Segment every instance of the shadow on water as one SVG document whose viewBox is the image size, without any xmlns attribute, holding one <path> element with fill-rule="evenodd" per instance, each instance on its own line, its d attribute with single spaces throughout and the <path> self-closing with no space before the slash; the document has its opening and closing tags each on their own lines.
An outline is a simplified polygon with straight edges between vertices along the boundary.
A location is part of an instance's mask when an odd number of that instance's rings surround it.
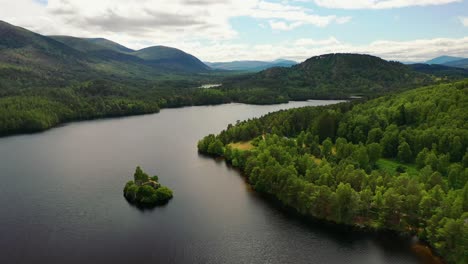
<svg viewBox="0 0 468 264">
<path fill-rule="evenodd" d="M 143 204 L 133 203 L 130 201 L 124 196 L 124 198 L 127 202 L 129 206 L 130 207 L 136 209 L 141 212 L 144 213 L 146 213 L 154 211 L 160 209 L 164 209 L 169 203 L 169 201 L 160 202 L 156 204 L 151 205 L 149 204 Z M 170 199 L 173 200 L 174 198 Z"/>
</svg>

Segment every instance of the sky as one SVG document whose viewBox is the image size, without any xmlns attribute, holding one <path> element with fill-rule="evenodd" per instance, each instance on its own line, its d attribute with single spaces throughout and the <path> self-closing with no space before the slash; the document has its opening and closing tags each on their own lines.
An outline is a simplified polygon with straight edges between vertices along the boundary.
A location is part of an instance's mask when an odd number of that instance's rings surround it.
<svg viewBox="0 0 468 264">
<path fill-rule="evenodd" d="M 312 56 L 329 53 L 363 53 L 378 56 L 388 60 L 395 60 L 407 62 L 421 62 L 442 55 L 468 57 L 468 0 L 137 0 L 0 0 L 0 20 L 46 35 L 68 35 L 78 37 L 104 37 L 133 49 L 162 45 L 178 48 L 194 55 L 204 61 L 273 60 L 280 58 L 302 61 Z"/>
</svg>

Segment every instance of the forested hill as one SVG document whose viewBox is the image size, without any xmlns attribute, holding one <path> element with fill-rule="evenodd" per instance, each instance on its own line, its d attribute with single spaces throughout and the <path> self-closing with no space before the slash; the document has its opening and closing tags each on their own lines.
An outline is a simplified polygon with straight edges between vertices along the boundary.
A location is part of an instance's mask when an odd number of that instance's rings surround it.
<svg viewBox="0 0 468 264">
<path fill-rule="evenodd" d="M 444 63 L 444 65 L 454 67 L 458 67 L 468 69 L 468 59 L 464 58 L 466 59 L 464 59 L 453 61 L 449 61 L 451 62 Z"/>
<path fill-rule="evenodd" d="M 197 72 L 205 72 L 211 69 L 210 68 L 194 56 L 186 53 L 178 49 L 173 48 L 164 46 L 153 46 L 155 47 L 150 47 L 133 52 L 132 54 L 147 61 L 151 65 L 168 69 L 176 71 Z"/>
<path fill-rule="evenodd" d="M 122 81 L 137 80 L 133 83 L 143 80 L 153 81 L 173 79 L 176 74 L 181 78 L 187 78 L 195 73 L 205 73 L 209 71 L 209 67 L 193 56 L 177 49 L 158 46 L 136 51 L 129 49 L 117 43 L 101 38 L 93 39 L 64 36 L 44 36 L 16 26 L 0 21 L 0 89 L 5 87 L 17 89 L 21 88 L 66 86 L 74 82 L 88 81 L 99 78 L 109 80 Z"/>
<path fill-rule="evenodd" d="M 313 57 L 300 64 L 287 68 L 280 67 L 268 69 L 257 74 L 240 78 L 236 78 L 226 81 L 224 89 L 234 91 L 238 89 L 248 90 L 252 89 L 273 91 L 279 96 L 287 97 L 295 100 L 309 98 L 343 98 L 352 95 L 364 95 L 373 94 L 408 88 L 430 83 L 434 80 L 428 75 L 414 71 L 409 67 L 397 62 L 386 61 L 375 56 L 355 54 L 328 54 Z"/>
<path fill-rule="evenodd" d="M 418 64 L 409 64 L 408 66 L 412 68 L 413 70 L 431 75 L 443 78 L 448 78 L 459 79 L 468 78 L 468 69 L 453 67 L 437 64 L 422 64 L 416 63 Z"/>
<path fill-rule="evenodd" d="M 84 72 L 89 71 L 88 76 L 92 75 L 91 70 L 87 65 L 88 59 L 85 54 L 53 39 L 43 36 L 13 25 L 0 21 L 0 88 L 3 89 L 13 85 L 17 89 L 31 85 L 46 86 L 63 85 L 71 79 L 78 79 L 83 77 Z"/>
<path fill-rule="evenodd" d="M 255 190 L 273 195 L 285 205 L 294 208 L 302 214 L 338 223 L 376 229 L 388 229 L 407 234 L 415 234 L 426 241 L 450 263 L 468 263 L 468 80 L 460 82 L 426 87 L 379 98 L 363 103 L 355 102 L 323 107 L 309 107 L 277 112 L 255 119 L 229 126 L 217 136 L 209 135 L 198 143 L 199 152 L 215 155 L 222 155 L 233 165 L 242 169 Z"/>
</svg>

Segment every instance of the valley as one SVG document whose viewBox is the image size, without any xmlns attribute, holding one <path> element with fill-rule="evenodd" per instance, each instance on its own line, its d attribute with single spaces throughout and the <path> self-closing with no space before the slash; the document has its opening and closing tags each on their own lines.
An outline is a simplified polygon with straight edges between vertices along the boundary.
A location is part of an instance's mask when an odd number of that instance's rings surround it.
<svg viewBox="0 0 468 264">
<path fill-rule="evenodd" d="M 409 27 L 374 31 L 374 27 L 397 27 L 409 18 L 404 14 L 378 17 L 383 23 L 362 23 L 368 16 L 340 16 L 349 12 L 390 14 L 394 8 L 411 10 L 441 3 L 401 1 L 365 1 L 359 2 L 315 1 L 311 10 L 307 1 L 250 1 L 218 11 L 230 1 L 173 1 L 151 0 L 144 3 L 51 1 L 23 1 L 39 14 L 24 16 L 14 10 L 0 25 L 0 176 L 1 180 L 0 263 L 267 263 L 468 264 L 468 72 L 466 38 L 408 39 L 432 34 L 409 34 L 443 26 L 413 29 L 422 23 L 406 23 Z M 464 17 L 439 19 L 453 23 L 442 34 L 463 34 L 453 26 L 454 21 L 465 23 Z M 316 16 L 324 9 L 343 9 L 336 15 Z M 88 14 L 71 15 L 84 7 L 92 7 Z M 3 10 L 12 9 L 10 3 L 2 3 Z M 51 16 L 63 24 L 51 24 Z M 382 35 L 394 40 L 381 40 Z"/>
</svg>

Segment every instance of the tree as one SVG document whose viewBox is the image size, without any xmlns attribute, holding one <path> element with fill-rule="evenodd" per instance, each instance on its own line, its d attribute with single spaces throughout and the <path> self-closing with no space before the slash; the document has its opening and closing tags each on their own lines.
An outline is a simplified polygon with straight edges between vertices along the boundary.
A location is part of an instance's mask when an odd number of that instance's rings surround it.
<svg viewBox="0 0 468 264">
<path fill-rule="evenodd" d="M 322 146 L 322 155 L 327 159 L 331 157 L 332 153 L 333 144 L 330 138 L 327 138 L 327 139 L 323 141 Z"/>
<path fill-rule="evenodd" d="M 157 200 L 162 202 L 171 199 L 173 196 L 172 190 L 164 186 L 158 188 L 155 193 L 156 197 Z"/>
<path fill-rule="evenodd" d="M 215 139 L 214 141 L 210 143 L 208 149 L 208 153 L 211 154 L 219 156 L 222 156 L 224 153 L 224 146 L 220 139 Z"/>
<path fill-rule="evenodd" d="M 444 223 L 442 227 L 437 230 L 437 236 L 438 242 L 435 244 L 437 249 L 442 253 L 448 257 L 448 259 L 454 263 L 463 263 L 461 261 L 467 261 L 468 257 L 466 254 L 466 242 L 468 238 L 468 227 L 466 226 L 465 219 L 457 219 L 459 220 L 445 218 L 441 221 Z"/>
<path fill-rule="evenodd" d="M 382 129 L 379 126 L 378 128 L 374 128 L 369 131 L 366 144 L 377 143 L 379 143 L 383 135 Z"/>
<path fill-rule="evenodd" d="M 448 170 L 448 182 L 450 187 L 454 189 L 462 189 L 468 179 L 465 177 L 463 168 L 460 164 L 456 163 L 451 165 L 450 166 Z"/>
<path fill-rule="evenodd" d="M 410 163 L 412 160 L 412 153 L 409 144 L 405 141 L 404 141 L 399 145 L 398 150 L 398 159 L 403 162 L 408 163 Z"/>
<path fill-rule="evenodd" d="M 135 184 L 140 185 L 144 184 L 143 183 L 148 181 L 149 177 L 146 173 L 144 173 L 140 166 L 137 166 L 134 174 L 134 178 Z"/>
<path fill-rule="evenodd" d="M 336 132 L 336 113 L 333 111 L 324 111 L 320 116 L 318 119 L 317 128 L 318 126 L 318 135 L 320 138 L 320 140 L 324 140 L 327 138 L 335 138 Z"/>
<path fill-rule="evenodd" d="M 382 148 L 379 143 L 372 143 L 368 145 L 367 146 L 367 151 L 369 159 L 369 162 L 371 166 L 374 166 L 378 159 L 379 160 L 381 158 Z"/>
<path fill-rule="evenodd" d="M 362 145 L 361 145 L 357 147 L 352 156 L 355 161 L 358 162 L 360 168 L 365 169 L 367 169 L 369 165 L 369 158 L 366 147 Z"/>
<path fill-rule="evenodd" d="M 388 126 L 385 131 L 381 141 L 380 143 L 383 149 L 383 155 L 386 157 L 390 158 L 395 157 L 397 153 L 398 143 L 398 137 L 399 133 L 398 128 L 396 125 L 392 124 L 393 125 Z"/>
<path fill-rule="evenodd" d="M 337 188 L 335 194 L 335 199 L 333 204 L 332 211 L 334 212 L 334 216 L 337 222 L 344 223 L 352 223 L 354 218 L 359 210 L 359 196 L 349 183 L 343 184 L 345 183 L 340 183 Z"/>
<path fill-rule="evenodd" d="M 427 155 L 429 151 L 427 148 L 425 148 L 419 152 L 416 158 L 416 162 L 415 160 L 418 169 L 419 169 L 423 168 L 426 164 L 425 162 Z"/>
</svg>

